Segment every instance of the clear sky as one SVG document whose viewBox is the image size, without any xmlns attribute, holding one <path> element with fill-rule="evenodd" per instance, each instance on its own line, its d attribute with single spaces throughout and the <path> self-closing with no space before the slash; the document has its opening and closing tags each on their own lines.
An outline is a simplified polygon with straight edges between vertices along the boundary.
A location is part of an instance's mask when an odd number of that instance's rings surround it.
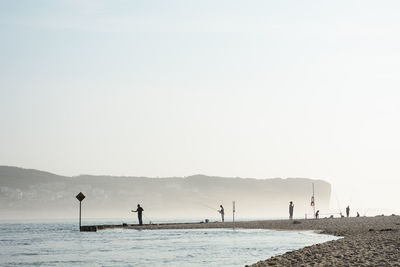
<svg viewBox="0 0 400 267">
<path fill-rule="evenodd" d="M 400 1 L 241 1 L 189 0 L 129 1 L 39 1 L 0 0 L 0 164 L 39 169 L 65 175 L 98 174 L 145 176 L 185 176 L 200 173 L 209 175 L 263 178 L 278 177 L 306 177 L 324 179 L 333 185 L 334 195 L 343 207 L 348 204 L 355 208 L 372 207 L 386 207 L 398 210 L 400 177 Z"/>
</svg>

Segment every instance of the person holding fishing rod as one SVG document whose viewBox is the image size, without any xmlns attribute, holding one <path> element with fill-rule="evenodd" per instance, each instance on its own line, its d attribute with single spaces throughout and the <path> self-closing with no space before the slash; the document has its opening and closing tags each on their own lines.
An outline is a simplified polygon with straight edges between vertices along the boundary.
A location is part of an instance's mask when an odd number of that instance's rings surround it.
<svg viewBox="0 0 400 267">
<path fill-rule="evenodd" d="M 222 222 L 224 222 L 224 209 L 222 205 L 220 205 L 220 207 L 221 209 L 217 211 L 221 214 Z"/>
<path fill-rule="evenodd" d="M 350 208 L 348 205 L 346 208 L 346 216 L 349 217 L 350 213 Z"/>
<path fill-rule="evenodd" d="M 131 210 L 131 212 L 137 212 L 138 213 L 138 217 L 139 225 L 143 225 L 142 216 L 142 212 L 145 210 L 139 205 L 141 204 L 137 204 L 137 209 L 134 211 L 135 210 Z"/>
<path fill-rule="evenodd" d="M 224 222 L 224 213 L 225 215 L 224 209 L 222 205 L 220 205 L 220 210 L 214 208 L 207 205 L 203 203 L 198 202 L 196 203 L 212 210 L 219 212 L 221 214 L 222 222 Z"/>
</svg>

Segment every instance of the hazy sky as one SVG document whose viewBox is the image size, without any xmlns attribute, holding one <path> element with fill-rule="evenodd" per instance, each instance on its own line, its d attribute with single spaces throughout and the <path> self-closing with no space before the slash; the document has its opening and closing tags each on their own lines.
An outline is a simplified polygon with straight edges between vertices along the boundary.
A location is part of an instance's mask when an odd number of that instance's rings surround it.
<svg viewBox="0 0 400 267">
<path fill-rule="evenodd" d="M 199 173 L 211 175 L 263 178 L 274 177 L 306 177 L 324 179 L 331 183 L 342 206 L 350 204 L 354 207 L 397 207 L 400 181 L 400 1 L 238 1 L 234 0 L 168 1 L 36 1 L 0 0 L 0 164 L 39 169 L 65 175 L 100 174 L 146 176 L 185 176 Z"/>
</svg>

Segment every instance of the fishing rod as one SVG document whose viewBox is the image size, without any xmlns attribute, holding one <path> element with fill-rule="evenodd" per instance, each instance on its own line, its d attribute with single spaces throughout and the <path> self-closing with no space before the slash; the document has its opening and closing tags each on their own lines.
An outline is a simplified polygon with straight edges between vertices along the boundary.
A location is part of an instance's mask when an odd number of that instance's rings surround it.
<svg viewBox="0 0 400 267">
<path fill-rule="evenodd" d="M 145 218 L 145 219 L 149 221 L 149 224 L 152 224 L 153 220 L 150 219 L 152 218 L 150 218 L 143 213 L 142 214 Z M 131 210 L 131 212 L 136 212 L 133 210 Z"/>
<path fill-rule="evenodd" d="M 198 202 L 195 203 L 198 204 L 213 210 L 219 212 L 221 212 L 219 210 L 214 208 L 202 203 Z"/>
<path fill-rule="evenodd" d="M 365 217 L 367 213 L 369 210 L 368 208 L 363 215 Z"/>
<path fill-rule="evenodd" d="M 335 195 L 337 203 L 340 213 L 342 213 L 341 206 L 337 195 L 335 192 Z"/>
</svg>

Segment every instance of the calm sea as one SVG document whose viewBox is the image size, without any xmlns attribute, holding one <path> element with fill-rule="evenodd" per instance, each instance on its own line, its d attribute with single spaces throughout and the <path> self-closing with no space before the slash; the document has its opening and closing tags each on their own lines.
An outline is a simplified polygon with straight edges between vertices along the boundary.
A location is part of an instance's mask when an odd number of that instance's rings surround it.
<svg viewBox="0 0 400 267">
<path fill-rule="evenodd" d="M 136 230 L 122 229 L 106 230 L 95 232 L 79 232 L 76 223 L 70 222 L 24 222 L 0 222 L 0 266 L 243 266 L 280 254 L 314 244 L 336 239 L 337 237 L 318 234 L 308 231 L 297 232 L 293 231 L 283 231 L 235 229 L 167 230 Z"/>
</svg>

